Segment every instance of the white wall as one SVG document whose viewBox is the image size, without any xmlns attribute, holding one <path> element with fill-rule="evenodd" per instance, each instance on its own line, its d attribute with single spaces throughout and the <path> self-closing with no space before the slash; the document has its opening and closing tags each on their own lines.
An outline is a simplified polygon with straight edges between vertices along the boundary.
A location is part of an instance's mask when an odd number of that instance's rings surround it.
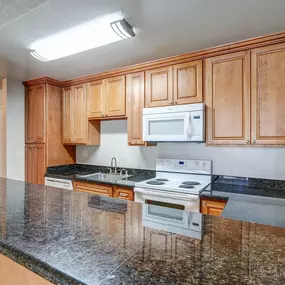
<svg viewBox="0 0 285 285">
<path fill-rule="evenodd" d="M 16 80 L 8 79 L 8 86 L 7 109 L 7 177 L 11 179 L 20 180 L 25 180 L 25 163 L 24 156 L 25 148 L 24 133 L 25 127 L 24 106 L 24 102 L 25 92 L 24 87 L 21 82 Z"/>
<path fill-rule="evenodd" d="M 111 158 L 114 156 L 118 159 L 118 165 L 123 167 L 142 168 L 154 168 L 156 158 L 208 159 L 213 161 L 213 170 L 215 174 L 219 174 L 239 176 L 278 179 L 285 179 L 285 148 L 257 147 L 207 147 L 203 144 L 179 143 L 162 143 L 155 147 L 128 147 L 127 142 L 127 123 L 125 119 L 124 121 L 107 121 L 101 123 L 101 145 L 98 147 L 87 147 L 81 146 L 77 147 L 77 162 L 80 163 L 104 165 L 110 165 Z M 85 152 L 86 157 L 82 157 L 82 152 Z"/>
</svg>

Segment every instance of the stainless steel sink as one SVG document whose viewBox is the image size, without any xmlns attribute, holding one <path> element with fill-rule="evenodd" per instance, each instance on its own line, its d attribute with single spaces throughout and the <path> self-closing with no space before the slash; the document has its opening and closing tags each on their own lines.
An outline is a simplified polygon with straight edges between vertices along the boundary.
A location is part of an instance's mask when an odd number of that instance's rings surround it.
<svg viewBox="0 0 285 285">
<path fill-rule="evenodd" d="M 113 173 L 104 173 L 98 172 L 100 173 L 97 173 L 85 175 L 80 176 L 80 177 L 91 178 L 89 179 L 100 180 L 111 180 L 113 181 L 120 180 L 122 179 L 131 177 L 133 175 L 122 175 L 118 173 L 117 174 Z"/>
</svg>

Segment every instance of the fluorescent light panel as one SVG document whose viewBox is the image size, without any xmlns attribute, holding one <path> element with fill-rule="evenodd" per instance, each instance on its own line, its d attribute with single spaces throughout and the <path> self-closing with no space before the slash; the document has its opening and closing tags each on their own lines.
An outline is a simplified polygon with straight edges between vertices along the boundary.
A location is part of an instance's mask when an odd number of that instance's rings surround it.
<svg viewBox="0 0 285 285">
<path fill-rule="evenodd" d="M 31 55 L 37 59 L 43 61 L 49 61 L 61 58 L 88 50 L 111 43 L 119 41 L 123 39 L 135 36 L 131 26 L 123 19 L 121 12 L 118 12 L 106 15 L 91 21 L 45 38 L 33 43 L 30 47 L 32 51 Z M 116 26 L 116 31 L 115 33 L 114 26 Z"/>
</svg>

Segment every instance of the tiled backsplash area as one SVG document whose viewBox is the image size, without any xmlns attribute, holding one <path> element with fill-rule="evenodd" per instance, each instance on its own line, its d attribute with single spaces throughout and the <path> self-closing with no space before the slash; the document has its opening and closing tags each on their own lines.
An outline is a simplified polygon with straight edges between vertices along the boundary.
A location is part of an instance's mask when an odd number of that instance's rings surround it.
<svg viewBox="0 0 285 285">
<path fill-rule="evenodd" d="M 154 168 L 156 159 L 159 158 L 208 159 L 213 161 L 213 173 L 218 174 L 251 177 L 275 179 L 285 179 L 285 148 L 273 147 L 208 147 L 204 144 L 182 143 L 162 143 L 155 147 L 129 147 L 127 143 L 127 120 L 119 121 L 105 121 L 101 123 L 101 145 L 98 147 L 77 146 L 77 163 L 81 163 L 103 165 L 109 166 L 113 155 L 118 159 L 118 166 L 134 168 Z"/>
</svg>

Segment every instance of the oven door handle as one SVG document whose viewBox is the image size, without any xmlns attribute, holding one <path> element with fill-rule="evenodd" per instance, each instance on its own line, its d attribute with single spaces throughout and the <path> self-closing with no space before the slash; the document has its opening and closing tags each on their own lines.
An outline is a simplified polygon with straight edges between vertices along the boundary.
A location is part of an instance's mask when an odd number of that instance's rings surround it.
<svg viewBox="0 0 285 285">
<path fill-rule="evenodd" d="M 179 199 L 180 200 L 184 198 L 186 198 L 188 200 L 197 200 L 199 199 L 199 195 L 184 195 L 180 193 L 178 194 L 180 195 L 175 194 L 163 193 L 155 191 L 146 191 L 142 189 L 136 188 L 134 189 L 135 193 L 145 194 L 145 195 L 158 197 L 165 198 Z"/>
</svg>

